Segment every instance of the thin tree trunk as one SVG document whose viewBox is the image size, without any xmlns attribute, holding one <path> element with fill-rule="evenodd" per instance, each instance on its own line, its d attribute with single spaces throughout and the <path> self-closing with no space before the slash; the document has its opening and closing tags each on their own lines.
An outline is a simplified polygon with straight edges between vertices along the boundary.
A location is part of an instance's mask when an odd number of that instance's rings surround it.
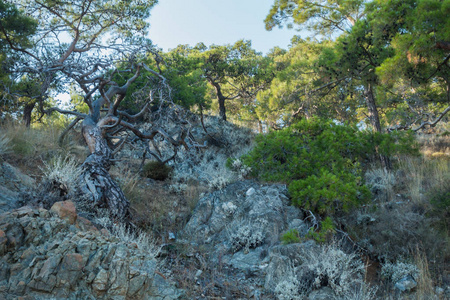
<svg viewBox="0 0 450 300">
<path fill-rule="evenodd" d="M 369 119 L 371 123 L 373 130 L 380 133 L 382 132 L 381 127 L 379 116 L 373 92 L 372 84 L 370 81 L 365 87 L 365 97 L 369 115 Z M 390 160 L 387 156 L 383 155 L 379 155 L 382 167 L 386 170 L 390 170 L 391 168 L 391 164 Z M 376 149 L 378 153 L 378 146 Z"/>
<path fill-rule="evenodd" d="M 381 132 L 381 125 L 380 123 L 378 111 L 376 106 L 375 99 L 373 93 L 372 83 L 369 82 L 365 87 L 365 97 L 366 103 L 368 110 L 368 116 L 374 131 L 377 132 Z"/>
<path fill-rule="evenodd" d="M 210 82 L 214 87 L 216 91 L 216 95 L 218 100 L 219 108 L 219 116 L 225 121 L 227 120 L 226 115 L 225 100 L 227 99 L 222 93 L 221 88 L 219 84 L 213 81 L 210 81 Z"/>
<path fill-rule="evenodd" d="M 23 120 L 25 124 L 26 127 L 29 128 L 31 124 L 31 120 L 32 112 L 36 104 L 33 100 L 32 102 L 27 103 L 24 107 L 23 112 Z"/>
<path fill-rule="evenodd" d="M 258 119 L 258 130 L 261 135 L 263 132 L 263 126 L 261 120 Z"/>
</svg>

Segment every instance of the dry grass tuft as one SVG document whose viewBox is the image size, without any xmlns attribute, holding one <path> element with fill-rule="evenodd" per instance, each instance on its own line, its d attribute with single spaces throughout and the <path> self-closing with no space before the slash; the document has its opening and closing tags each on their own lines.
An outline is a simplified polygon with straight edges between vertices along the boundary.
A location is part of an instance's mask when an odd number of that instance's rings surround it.
<svg viewBox="0 0 450 300">
<path fill-rule="evenodd" d="M 146 253 L 148 258 L 153 259 L 157 257 L 160 252 L 160 248 L 155 241 L 153 237 L 149 234 L 143 231 L 138 229 L 132 230 L 123 223 L 118 223 L 114 222 L 108 217 L 103 217 L 101 218 L 97 218 L 96 222 L 103 227 L 108 228 L 111 234 L 116 237 L 122 242 L 126 244 L 136 244 L 137 247 Z"/>
<path fill-rule="evenodd" d="M 418 285 L 417 288 L 417 299 L 419 300 L 431 299 L 434 294 L 433 281 L 430 273 L 428 261 L 426 256 L 417 246 L 415 257 L 415 264 L 419 271 L 419 275 L 416 280 Z"/>
<path fill-rule="evenodd" d="M 4 134 L 0 134 L 0 156 L 10 153 L 11 149 L 10 143 L 11 141 L 11 139 Z"/>
<path fill-rule="evenodd" d="M 70 156 L 64 157 L 60 156 L 56 156 L 48 162 L 44 162 L 45 167 L 41 169 L 44 177 L 45 178 L 51 181 L 55 181 L 65 185 L 67 189 L 74 189 L 78 182 L 78 179 L 82 172 L 80 164 L 74 157 Z"/>
<path fill-rule="evenodd" d="M 84 160 L 87 154 L 86 148 L 80 139 L 77 133 L 72 131 L 65 140 L 62 145 L 57 144 L 62 128 L 55 126 L 44 126 L 28 128 L 19 123 L 5 123 L 1 128 L 3 139 L 7 139 L 10 150 L 6 155 L 6 159 L 12 162 L 30 176 L 40 177 L 42 175 L 41 171 L 44 161 L 50 161 L 56 157 L 75 156 L 79 161 Z"/>
</svg>

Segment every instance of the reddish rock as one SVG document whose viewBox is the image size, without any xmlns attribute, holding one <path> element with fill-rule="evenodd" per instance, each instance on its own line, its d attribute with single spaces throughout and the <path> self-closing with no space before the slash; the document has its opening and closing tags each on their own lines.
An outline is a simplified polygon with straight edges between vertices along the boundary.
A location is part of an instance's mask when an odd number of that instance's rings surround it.
<svg viewBox="0 0 450 300">
<path fill-rule="evenodd" d="M 54 212 L 62 219 L 67 220 L 69 224 L 75 224 L 77 217 L 76 209 L 74 204 L 72 201 L 68 200 L 68 201 L 57 202 L 51 207 L 50 211 Z"/>
<path fill-rule="evenodd" d="M 76 227 L 84 231 L 91 231 L 98 232 L 98 230 L 92 223 L 92 222 L 85 218 L 80 216 L 77 217 Z"/>
</svg>

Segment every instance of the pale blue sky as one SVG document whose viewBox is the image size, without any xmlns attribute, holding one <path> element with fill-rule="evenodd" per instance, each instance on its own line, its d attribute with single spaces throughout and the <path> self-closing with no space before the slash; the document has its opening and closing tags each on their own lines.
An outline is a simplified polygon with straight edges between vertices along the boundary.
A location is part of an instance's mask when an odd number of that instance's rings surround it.
<svg viewBox="0 0 450 300">
<path fill-rule="evenodd" d="M 265 31 L 264 20 L 275 0 L 159 0 L 159 3 L 151 10 L 149 38 L 163 50 L 173 49 L 180 44 L 188 44 L 192 46 L 202 41 L 207 46 L 213 44 L 220 45 L 233 44 L 240 39 L 248 39 L 252 41 L 253 48 L 265 54 L 276 45 L 287 50 L 290 40 L 298 32 L 286 28 L 269 31 Z"/>
</svg>

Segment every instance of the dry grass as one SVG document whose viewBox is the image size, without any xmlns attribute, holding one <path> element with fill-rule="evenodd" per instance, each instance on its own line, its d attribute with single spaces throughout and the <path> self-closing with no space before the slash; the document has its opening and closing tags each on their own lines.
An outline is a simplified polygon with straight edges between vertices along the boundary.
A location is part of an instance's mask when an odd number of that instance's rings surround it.
<svg viewBox="0 0 450 300">
<path fill-rule="evenodd" d="M 44 162 L 45 167 L 41 169 L 43 173 L 43 177 L 48 180 L 57 182 L 64 185 L 67 190 L 74 190 L 78 183 L 78 179 L 82 171 L 79 162 L 72 156 L 68 156 L 64 157 L 60 156 L 56 156 L 48 162 Z"/>
<path fill-rule="evenodd" d="M 119 184 L 130 203 L 133 217 L 133 223 L 143 230 L 154 233 L 160 240 L 165 241 L 169 232 L 175 233 L 183 227 L 195 206 L 201 194 L 207 191 L 207 187 L 198 185 L 193 182 L 184 186 L 181 190 L 175 194 L 171 188 L 171 181 L 157 181 L 140 176 L 139 167 L 140 160 L 130 160 L 120 163 L 110 169 L 110 173 Z"/>
<path fill-rule="evenodd" d="M 366 181 L 371 184 L 376 198 L 386 200 L 374 202 L 372 208 L 366 207 L 361 209 L 353 222 L 350 217 L 344 222 L 354 230 L 353 234 L 357 236 L 360 244 L 371 252 L 384 266 L 388 266 L 390 262 L 397 262 L 403 259 L 412 263 L 418 270 L 415 278 L 418 285 L 410 299 L 438 299 L 434 292 L 434 284 L 438 286 L 450 280 L 450 267 L 448 263 L 450 250 L 450 235 L 448 224 L 450 208 L 446 196 L 449 191 L 450 173 L 450 134 L 419 134 L 417 139 L 421 147 L 422 157 L 405 156 L 397 158 L 394 170 L 390 173 L 380 170 L 370 170 L 366 175 Z M 385 286 L 380 292 L 386 296 L 392 293 L 391 287 Z M 400 265 L 399 270 L 403 271 L 408 268 Z"/>
<path fill-rule="evenodd" d="M 382 202 L 388 202 L 394 200 L 395 196 L 394 188 L 397 182 L 396 178 L 395 173 L 382 169 L 378 168 L 367 171 L 365 175 L 366 183 L 370 188 L 372 193 L 376 198 Z"/>
<path fill-rule="evenodd" d="M 96 221 L 99 225 L 109 229 L 111 234 L 116 237 L 122 242 L 126 244 L 135 244 L 137 248 L 141 249 L 142 251 L 146 252 L 148 258 L 153 259 L 157 257 L 160 252 L 160 248 L 155 241 L 151 235 L 141 230 L 132 230 L 123 223 L 116 223 L 108 217 L 104 217 L 100 218 L 97 218 Z"/>
<path fill-rule="evenodd" d="M 0 134 L 0 156 L 1 156 L 5 154 L 10 153 L 11 149 L 10 143 L 11 141 L 11 139 L 4 134 Z"/>
<path fill-rule="evenodd" d="M 427 157 L 436 158 L 441 158 L 445 159 L 450 160 L 450 134 L 447 130 L 443 133 L 439 134 L 422 134 L 418 135 L 417 140 L 421 146 L 422 153 Z"/>
<path fill-rule="evenodd" d="M 85 146 L 76 144 L 81 142 L 76 133 L 72 132 L 62 145 L 57 144 L 62 129 L 56 126 L 44 126 L 28 128 L 18 123 L 7 123 L 2 125 L 1 132 L 3 139 L 7 139 L 10 150 L 5 156 L 6 160 L 11 162 L 20 168 L 29 175 L 36 177 L 40 177 L 42 173 L 40 169 L 44 167 L 43 163 L 50 161 L 56 157 L 74 156 L 79 160 L 84 160 L 87 154 Z"/>
<path fill-rule="evenodd" d="M 407 195 L 410 195 L 412 203 L 422 203 L 426 201 L 425 194 L 432 189 L 442 187 L 450 178 L 450 160 L 444 159 L 435 159 L 424 157 L 415 158 L 413 157 L 404 157 L 399 162 L 399 168 L 403 175 L 403 182 L 405 185 Z"/>
<path fill-rule="evenodd" d="M 432 296 L 434 296 L 434 286 L 429 267 L 428 261 L 426 256 L 417 246 L 415 257 L 415 264 L 419 271 L 419 275 L 416 279 L 418 286 L 417 285 L 416 299 L 421 300 L 432 299 Z"/>
</svg>

